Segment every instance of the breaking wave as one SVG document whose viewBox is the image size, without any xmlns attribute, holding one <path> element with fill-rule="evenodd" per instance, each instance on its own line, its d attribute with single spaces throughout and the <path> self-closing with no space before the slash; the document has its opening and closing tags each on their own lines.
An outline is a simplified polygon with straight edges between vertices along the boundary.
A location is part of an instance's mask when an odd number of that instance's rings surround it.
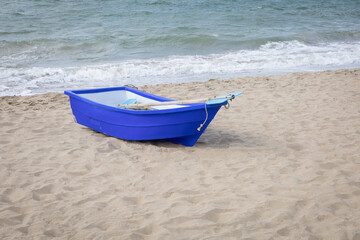
<svg viewBox="0 0 360 240">
<path fill-rule="evenodd" d="M 360 42 L 336 42 L 311 45 L 294 40 L 282 42 L 269 42 L 254 50 L 247 50 L 233 51 L 220 54 L 172 56 L 159 58 L 129 60 L 98 65 L 91 65 L 68 67 L 30 67 L 26 68 L 0 67 L 0 96 L 11 95 L 28 95 L 53 91 L 62 91 L 68 89 L 119 86 L 130 83 L 136 85 L 188 82 L 195 81 L 205 81 L 211 78 L 223 78 L 260 75 L 265 74 L 276 74 L 292 72 L 325 70 L 332 69 L 360 67 Z"/>
</svg>

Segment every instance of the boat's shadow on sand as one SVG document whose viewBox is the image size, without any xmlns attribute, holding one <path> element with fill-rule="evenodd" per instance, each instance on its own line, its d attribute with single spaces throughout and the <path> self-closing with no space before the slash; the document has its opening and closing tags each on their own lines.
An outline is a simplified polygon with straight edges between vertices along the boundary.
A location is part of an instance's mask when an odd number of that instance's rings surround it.
<svg viewBox="0 0 360 240">
<path fill-rule="evenodd" d="M 196 148 L 225 148 L 230 147 L 251 148 L 255 148 L 264 146 L 266 144 L 264 140 L 258 137 L 253 136 L 246 134 L 242 134 L 234 133 L 230 130 L 218 129 L 207 129 L 197 142 L 193 147 Z M 171 148 L 188 148 L 180 144 L 176 144 L 165 140 L 148 140 L 138 141 L 126 140 L 115 138 L 88 128 L 86 128 L 86 132 L 87 131 L 101 135 L 105 137 L 113 138 L 131 144 L 140 144 L 144 146 L 151 146 Z"/>
<path fill-rule="evenodd" d="M 229 130 L 220 129 L 207 129 L 205 133 L 201 136 L 197 143 L 192 148 L 226 148 L 230 147 L 251 148 L 255 148 L 264 146 L 266 144 L 263 139 L 253 136 L 246 134 L 240 134 L 234 133 Z M 180 144 L 176 144 L 165 140 L 152 140 L 136 141 L 117 139 L 129 144 L 139 144 L 144 146 L 150 146 L 170 148 L 189 148 Z M 113 137 L 107 135 L 90 129 L 85 129 L 88 131 L 108 137 L 118 139 Z"/>
</svg>

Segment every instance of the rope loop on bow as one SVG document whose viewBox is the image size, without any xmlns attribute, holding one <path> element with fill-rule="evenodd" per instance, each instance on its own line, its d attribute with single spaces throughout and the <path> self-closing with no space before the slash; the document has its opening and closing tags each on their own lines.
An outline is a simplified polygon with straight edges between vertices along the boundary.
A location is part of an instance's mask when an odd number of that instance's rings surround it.
<svg viewBox="0 0 360 240">
<path fill-rule="evenodd" d="M 229 100 L 225 106 L 224 105 L 225 109 L 229 109 L 230 107 L 230 105 Z"/>
</svg>

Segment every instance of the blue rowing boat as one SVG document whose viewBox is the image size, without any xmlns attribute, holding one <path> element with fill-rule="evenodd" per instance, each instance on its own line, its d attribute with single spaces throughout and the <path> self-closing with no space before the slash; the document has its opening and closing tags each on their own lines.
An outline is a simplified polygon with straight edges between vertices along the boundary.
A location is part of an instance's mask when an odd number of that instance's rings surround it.
<svg viewBox="0 0 360 240">
<path fill-rule="evenodd" d="M 78 90 L 71 90 L 63 92 L 70 97 L 69 98 L 72 111 L 78 123 L 97 131 L 111 136 L 127 140 L 151 140 L 162 139 L 187 146 L 193 146 L 205 130 L 221 107 L 228 104 L 228 101 L 243 93 L 241 92 L 233 93 L 218 97 L 193 101 L 177 101 L 148 93 L 129 87 L 115 87 L 109 88 Z"/>
</svg>

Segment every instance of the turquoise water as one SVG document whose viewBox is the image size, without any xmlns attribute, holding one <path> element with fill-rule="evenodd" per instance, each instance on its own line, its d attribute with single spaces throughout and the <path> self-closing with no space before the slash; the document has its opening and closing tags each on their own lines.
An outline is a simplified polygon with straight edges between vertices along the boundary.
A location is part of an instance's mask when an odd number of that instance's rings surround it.
<svg viewBox="0 0 360 240">
<path fill-rule="evenodd" d="M 324 1 L 286 1 L 282 0 L 246 1 L 227 0 L 223 1 L 155 0 L 132 1 L 128 0 L 59 0 L 2 0 L 0 11 L 0 95 L 22 95 L 77 88 L 116 86 L 129 83 L 137 85 L 161 83 L 203 81 L 213 78 L 238 77 L 248 75 L 275 74 L 291 72 L 360 67 L 360 0 Z"/>
</svg>

